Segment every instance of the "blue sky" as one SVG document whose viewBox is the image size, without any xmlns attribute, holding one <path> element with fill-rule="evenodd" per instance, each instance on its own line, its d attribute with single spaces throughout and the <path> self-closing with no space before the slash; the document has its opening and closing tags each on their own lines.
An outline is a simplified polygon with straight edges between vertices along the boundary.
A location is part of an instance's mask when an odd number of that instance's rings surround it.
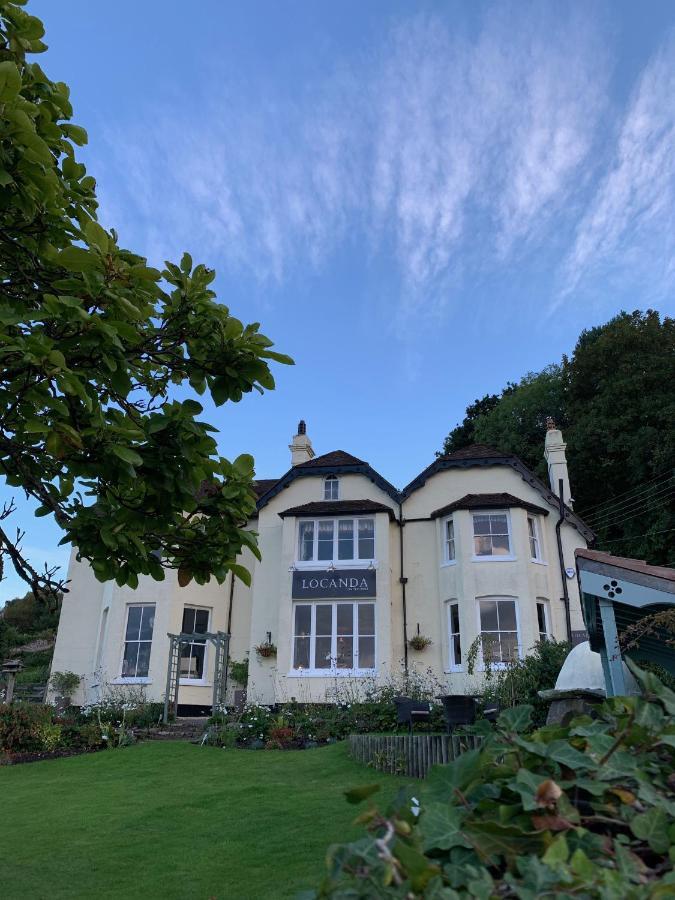
<svg viewBox="0 0 675 900">
<path fill-rule="evenodd" d="M 675 6 L 670 0 L 602 3 L 364 2 L 199 2 L 188 5 L 170 0 L 100 4 L 84 0 L 33 0 L 29 7 L 46 22 L 49 50 L 41 62 L 50 76 L 71 85 L 76 122 L 88 128 L 90 142 L 82 157 L 97 179 L 102 222 L 118 229 L 122 243 L 158 263 L 187 251 L 216 269 L 218 297 L 245 321 L 255 320 L 297 366 L 278 370 L 277 391 L 208 414 L 220 431 L 221 453 L 253 452 L 260 478 L 280 475 L 290 464 L 287 444 L 302 416 L 318 453 L 342 447 L 367 460 L 399 486 L 427 465 L 469 402 L 570 352 L 581 329 L 605 321 L 620 309 L 655 307 L 672 315 L 675 274 Z M 24 545 L 35 563 L 66 561 L 57 529 L 22 503 L 14 522 L 27 530 Z M 11 576 L 0 585 L 0 602 L 24 590 Z"/>
</svg>

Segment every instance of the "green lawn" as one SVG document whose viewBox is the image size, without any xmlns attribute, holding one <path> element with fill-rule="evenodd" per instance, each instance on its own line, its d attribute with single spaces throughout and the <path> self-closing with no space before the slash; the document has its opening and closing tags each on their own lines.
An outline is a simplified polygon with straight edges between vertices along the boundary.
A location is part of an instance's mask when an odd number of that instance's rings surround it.
<svg viewBox="0 0 675 900">
<path fill-rule="evenodd" d="M 383 802 L 399 788 L 402 779 L 380 775 L 351 761 L 343 744 L 299 752 L 225 750 L 188 744 L 148 742 L 130 748 L 65 759 L 0 768 L 0 896 L 5 900 L 57 900 L 61 898 L 234 898 L 238 900 L 293 897 L 299 890 L 315 886 L 323 874 L 325 851 L 330 843 L 359 836 L 360 828 L 350 825 L 358 810 L 346 803 L 341 791 L 352 786 L 380 781 Z"/>
</svg>

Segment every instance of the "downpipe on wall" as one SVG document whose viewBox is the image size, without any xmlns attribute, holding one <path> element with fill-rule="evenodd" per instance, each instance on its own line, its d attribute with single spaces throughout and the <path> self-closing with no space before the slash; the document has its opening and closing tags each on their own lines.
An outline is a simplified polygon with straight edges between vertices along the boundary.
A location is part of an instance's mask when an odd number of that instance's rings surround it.
<svg viewBox="0 0 675 900">
<path fill-rule="evenodd" d="M 404 549 L 403 528 L 406 526 L 403 518 L 402 504 L 399 502 L 399 539 L 400 561 L 400 576 L 399 581 L 401 585 L 402 593 L 403 638 L 404 656 L 404 670 L 406 678 L 409 674 L 408 661 L 407 617 L 407 606 L 406 589 L 407 579 L 404 573 Z"/>
<path fill-rule="evenodd" d="M 569 594 L 563 552 L 561 532 L 561 528 L 565 518 L 565 507 L 563 493 L 564 486 L 561 478 L 558 482 L 559 518 L 555 527 L 559 561 L 563 592 L 563 600 L 565 608 L 565 615 L 567 635 L 567 639 L 571 644 L 572 636 Z"/>
</svg>

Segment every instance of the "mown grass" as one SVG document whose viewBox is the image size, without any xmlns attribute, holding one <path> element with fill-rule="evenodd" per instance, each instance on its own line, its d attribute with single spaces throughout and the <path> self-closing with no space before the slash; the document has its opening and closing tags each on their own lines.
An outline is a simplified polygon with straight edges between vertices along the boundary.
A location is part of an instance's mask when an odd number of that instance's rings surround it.
<svg viewBox="0 0 675 900">
<path fill-rule="evenodd" d="M 298 891 L 315 886 L 323 875 L 325 852 L 330 843 L 356 838 L 361 830 L 351 824 L 358 810 L 346 803 L 342 792 L 350 787 L 379 781 L 382 803 L 395 793 L 403 779 L 381 775 L 351 761 L 343 744 L 299 752 L 225 750 L 188 744 L 151 742 L 119 750 L 0 769 L 1 832 L 0 896 L 5 900 L 52 900 L 82 898 L 235 898 L 239 900 L 294 897 Z"/>
</svg>

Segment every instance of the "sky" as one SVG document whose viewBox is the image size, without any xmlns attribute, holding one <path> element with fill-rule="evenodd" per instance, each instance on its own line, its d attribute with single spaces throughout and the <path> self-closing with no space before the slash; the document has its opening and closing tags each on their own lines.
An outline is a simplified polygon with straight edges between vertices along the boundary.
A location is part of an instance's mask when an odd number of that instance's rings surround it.
<svg viewBox="0 0 675 900">
<path fill-rule="evenodd" d="M 45 21 L 49 50 L 40 60 L 49 77 L 69 83 L 76 121 L 90 133 L 81 157 L 97 180 L 101 223 L 117 230 L 121 243 L 160 265 L 185 251 L 217 270 L 217 296 L 240 320 L 256 322 L 297 365 L 276 368 L 277 390 L 217 409 L 207 404 L 205 417 L 220 429 L 219 450 L 229 458 L 251 451 L 259 478 L 279 476 L 290 466 L 289 441 L 303 417 L 317 454 L 342 448 L 366 460 L 400 488 L 429 463 L 470 402 L 570 353 L 581 330 L 605 322 L 620 310 L 653 307 L 672 316 L 675 305 L 675 3 L 655 0 L 598 2 L 399 2 L 395 0 L 312 2 L 122 0 L 106 5 L 84 0 L 31 0 L 28 10 Z M 50 519 L 33 519 L 30 506 L 18 495 L 14 525 L 25 530 L 23 545 L 35 565 L 67 563 L 68 548 L 56 549 L 60 534 Z M 25 591 L 11 574 L 0 585 L 0 603 Z"/>
</svg>

